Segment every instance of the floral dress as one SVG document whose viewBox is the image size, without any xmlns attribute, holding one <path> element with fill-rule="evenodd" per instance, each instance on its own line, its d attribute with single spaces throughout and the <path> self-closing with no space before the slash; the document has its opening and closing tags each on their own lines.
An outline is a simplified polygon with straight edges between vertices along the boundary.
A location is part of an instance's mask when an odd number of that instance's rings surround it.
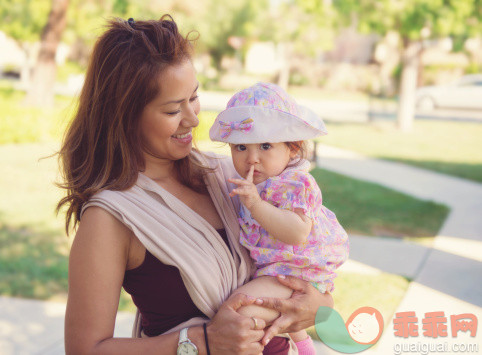
<svg viewBox="0 0 482 355">
<path fill-rule="evenodd" d="M 268 275 L 275 276 L 280 274 L 295 276 L 310 282 L 322 292 L 332 292 L 334 288 L 333 281 L 336 276 L 335 270 L 348 258 L 348 235 L 338 221 L 334 213 L 322 205 L 322 195 L 319 187 L 314 178 L 308 173 L 310 162 L 304 161 L 296 166 L 287 168 L 279 175 L 268 179 L 264 182 L 257 185 L 258 190 L 262 199 L 279 208 L 290 210 L 301 209 L 306 216 L 312 219 L 313 225 L 307 240 L 301 244 L 295 246 L 284 243 L 275 239 L 251 217 L 250 211 L 241 205 L 239 222 L 241 227 L 240 243 L 249 250 L 257 268 L 254 277 Z"/>
</svg>

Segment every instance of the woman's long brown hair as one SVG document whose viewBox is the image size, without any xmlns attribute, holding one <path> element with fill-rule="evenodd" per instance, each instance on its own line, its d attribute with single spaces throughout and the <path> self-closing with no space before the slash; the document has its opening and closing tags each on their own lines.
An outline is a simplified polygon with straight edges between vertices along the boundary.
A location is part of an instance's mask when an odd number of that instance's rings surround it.
<svg viewBox="0 0 482 355">
<path fill-rule="evenodd" d="M 191 59 L 192 45 L 189 36 L 183 37 L 179 32 L 176 24 L 169 15 L 165 15 L 158 21 L 128 21 L 116 19 L 110 21 L 105 32 L 98 40 L 93 49 L 76 113 L 65 135 L 59 154 L 59 159 L 63 182 L 57 185 L 67 190 L 67 195 L 58 202 L 57 212 L 66 206 L 66 230 L 68 234 L 71 223 L 75 227 L 80 220 L 82 206 L 91 196 L 102 190 L 126 190 L 135 184 L 139 172 L 145 168 L 142 140 L 140 135 L 139 118 L 145 106 L 159 94 L 158 80 L 166 67 Z M 206 188 L 199 177 L 202 173 L 191 156 L 175 162 L 180 181 L 198 191 Z"/>
</svg>

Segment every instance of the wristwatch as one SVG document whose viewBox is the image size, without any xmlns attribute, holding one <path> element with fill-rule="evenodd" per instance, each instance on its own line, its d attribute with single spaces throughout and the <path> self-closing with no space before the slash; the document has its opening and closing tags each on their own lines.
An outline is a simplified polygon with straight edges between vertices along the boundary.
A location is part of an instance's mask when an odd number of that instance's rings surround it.
<svg viewBox="0 0 482 355">
<path fill-rule="evenodd" d="M 185 328 L 180 331 L 179 342 L 178 341 L 177 355 L 196 355 L 198 354 L 198 350 L 194 343 L 191 342 L 187 334 L 188 328 Z"/>
</svg>

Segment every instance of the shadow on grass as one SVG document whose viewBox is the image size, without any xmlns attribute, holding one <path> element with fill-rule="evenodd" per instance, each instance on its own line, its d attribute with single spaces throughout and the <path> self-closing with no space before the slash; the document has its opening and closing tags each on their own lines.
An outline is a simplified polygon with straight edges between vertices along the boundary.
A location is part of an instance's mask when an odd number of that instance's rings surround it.
<svg viewBox="0 0 482 355">
<path fill-rule="evenodd" d="M 67 239 L 56 231 L 40 231 L 30 226 L 12 227 L 3 222 L 0 215 L 0 295 L 40 299 L 48 299 L 60 295 L 65 295 L 67 291 L 68 258 L 67 253 Z"/>
</svg>

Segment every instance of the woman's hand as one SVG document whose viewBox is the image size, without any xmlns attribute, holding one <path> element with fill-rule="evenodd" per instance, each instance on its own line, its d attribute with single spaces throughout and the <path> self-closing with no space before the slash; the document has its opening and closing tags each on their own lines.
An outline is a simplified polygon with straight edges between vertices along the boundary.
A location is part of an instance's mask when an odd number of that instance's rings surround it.
<svg viewBox="0 0 482 355">
<path fill-rule="evenodd" d="M 315 325 L 316 312 L 320 306 L 333 307 L 334 302 L 331 294 L 327 293 L 323 294 L 316 289 L 308 282 L 295 277 L 280 275 L 277 278 L 280 283 L 294 290 L 293 294 L 289 299 L 271 298 L 260 298 L 256 299 L 255 304 L 278 311 L 280 315 L 265 332 L 265 334 L 262 340 L 262 344 L 265 345 L 276 335 L 280 333 L 291 332 L 295 332 L 309 327 Z"/>
<path fill-rule="evenodd" d="M 264 346 L 259 342 L 265 334 L 263 330 L 267 325 L 261 318 L 256 318 L 256 322 L 251 318 L 240 315 L 237 310 L 243 306 L 254 304 L 256 298 L 239 293 L 231 296 L 222 304 L 217 313 L 207 326 L 208 338 L 210 350 L 211 354 L 262 354 Z"/>
</svg>

